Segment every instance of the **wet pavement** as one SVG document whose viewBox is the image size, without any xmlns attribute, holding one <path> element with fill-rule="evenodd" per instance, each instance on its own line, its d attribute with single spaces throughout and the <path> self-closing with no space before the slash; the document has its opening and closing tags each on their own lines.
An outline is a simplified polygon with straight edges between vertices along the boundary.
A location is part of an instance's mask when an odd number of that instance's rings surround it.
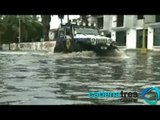
<svg viewBox="0 0 160 120">
<path fill-rule="evenodd" d="M 99 105 L 104 104 L 111 105 L 109 104 L 118 105 L 147 105 L 141 97 L 138 98 L 138 102 L 135 103 L 131 102 L 124 103 L 114 98 L 105 98 L 93 99 L 88 97 L 88 91 L 121 91 L 136 91 L 140 94 L 142 90 L 151 85 L 156 85 L 154 86 L 160 87 L 160 56 L 159 52 L 150 52 L 146 55 L 142 55 L 136 52 L 137 51 L 120 52 L 115 55 L 108 56 L 104 57 L 97 57 L 94 53 L 89 51 L 65 54 L 59 53 L 49 54 L 51 53 L 33 52 L 10 52 L 1 51 L 0 54 L 0 104 L 3 105 L 7 104 L 16 105 L 43 105 L 50 104 L 48 105 L 77 104 L 94 104 Z"/>
</svg>

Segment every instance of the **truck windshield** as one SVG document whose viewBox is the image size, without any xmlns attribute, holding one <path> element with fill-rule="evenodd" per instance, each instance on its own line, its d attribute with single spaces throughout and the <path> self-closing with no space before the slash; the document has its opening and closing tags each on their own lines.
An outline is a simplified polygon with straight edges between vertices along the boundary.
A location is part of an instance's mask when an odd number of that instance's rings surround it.
<svg viewBox="0 0 160 120">
<path fill-rule="evenodd" d="M 87 28 L 75 28 L 76 34 L 81 34 L 94 35 L 98 35 L 98 30 L 97 29 Z"/>
</svg>

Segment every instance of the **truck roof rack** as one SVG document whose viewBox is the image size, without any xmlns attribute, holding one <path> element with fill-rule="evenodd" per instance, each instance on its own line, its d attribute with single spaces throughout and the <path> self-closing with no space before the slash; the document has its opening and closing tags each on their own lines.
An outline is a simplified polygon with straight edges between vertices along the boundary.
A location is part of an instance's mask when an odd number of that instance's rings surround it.
<svg viewBox="0 0 160 120">
<path fill-rule="evenodd" d="M 70 22 L 68 23 L 60 25 L 63 26 L 74 26 L 79 27 L 77 26 L 81 27 L 94 28 L 98 29 L 97 28 L 97 27 L 95 23 L 91 23 L 85 24 L 81 22 L 82 23 L 76 22 Z"/>
</svg>

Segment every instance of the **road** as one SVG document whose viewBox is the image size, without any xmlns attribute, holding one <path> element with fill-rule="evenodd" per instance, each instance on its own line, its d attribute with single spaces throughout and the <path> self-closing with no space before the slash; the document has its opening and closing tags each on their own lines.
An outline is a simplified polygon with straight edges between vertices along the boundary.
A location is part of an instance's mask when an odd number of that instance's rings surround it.
<svg viewBox="0 0 160 120">
<path fill-rule="evenodd" d="M 97 57 L 94 53 L 90 52 L 72 53 L 67 54 L 57 53 L 53 54 L 49 53 L 31 52 L 13 52 L 0 52 L 0 104 L 5 105 L 5 104 L 18 105 L 36 105 L 43 104 L 47 105 L 78 104 L 94 104 L 99 105 L 103 104 L 108 105 L 112 104 L 117 105 L 125 104 L 136 105 L 146 105 L 144 99 L 138 96 L 138 102 L 134 103 L 130 102 L 126 103 L 119 102 L 119 100 L 113 98 L 93 99 L 88 97 L 88 91 L 121 91 L 137 91 L 139 95 L 142 91 L 144 89 L 150 85 L 160 86 L 160 54 L 157 52 L 152 52 L 145 55 L 141 55 L 134 51 L 122 52 L 118 54 L 121 54 L 117 56 Z"/>
</svg>

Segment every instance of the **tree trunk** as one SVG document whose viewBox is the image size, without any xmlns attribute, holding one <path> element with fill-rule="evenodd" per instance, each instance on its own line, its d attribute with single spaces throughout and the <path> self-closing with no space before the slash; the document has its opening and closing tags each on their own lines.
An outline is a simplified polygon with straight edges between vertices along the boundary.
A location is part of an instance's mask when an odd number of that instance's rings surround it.
<svg viewBox="0 0 160 120">
<path fill-rule="evenodd" d="M 14 34 L 12 30 L 11 26 L 8 28 L 10 28 L 9 32 L 10 30 L 9 41 L 9 50 L 11 50 L 11 44 L 13 40 L 11 39 L 14 39 Z"/>
<path fill-rule="evenodd" d="M 64 17 L 64 15 L 58 15 L 58 16 L 61 21 L 61 26 L 62 24 L 62 20 Z"/>
<path fill-rule="evenodd" d="M 44 15 L 40 16 L 42 17 L 43 31 L 43 36 L 45 41 L 47 41 L 49 37 L 48 35 L 49 35 L 50 26 L 51 16 L 49 15 Z"/>
<path fill-rule="evenodd" d="M 26 41 L 28 41 L 28 32 L 26 32 L 26 37 L 25 35 L 26 39 L 25 37 Z"/>
<path fill-rule="evenodd" d="M 62 24 L 62 18 L 61 20 L 61 26 Z"/>
<path fill-rule="evenodd" d="M 9 50 L 11 50 L 10 42 L 10 38 L 9 41 Z"/>
<path fill-rule="evenodd" d="M 43 33 L 44 41 L 48 41 L 49 35 L 48 37 L 50 27 L 46 25 L 43 29 Z"/>
<path fill-rule="evenodd" d="M 69 15 L 67 15 L 67 19 L 69 23 Z"/>
<path fill-rule="evenodd" d="M 1 33 L 0 35 L 0 50 L 2 50 L 2 46 L 1 37 Z"/>
</svg>

